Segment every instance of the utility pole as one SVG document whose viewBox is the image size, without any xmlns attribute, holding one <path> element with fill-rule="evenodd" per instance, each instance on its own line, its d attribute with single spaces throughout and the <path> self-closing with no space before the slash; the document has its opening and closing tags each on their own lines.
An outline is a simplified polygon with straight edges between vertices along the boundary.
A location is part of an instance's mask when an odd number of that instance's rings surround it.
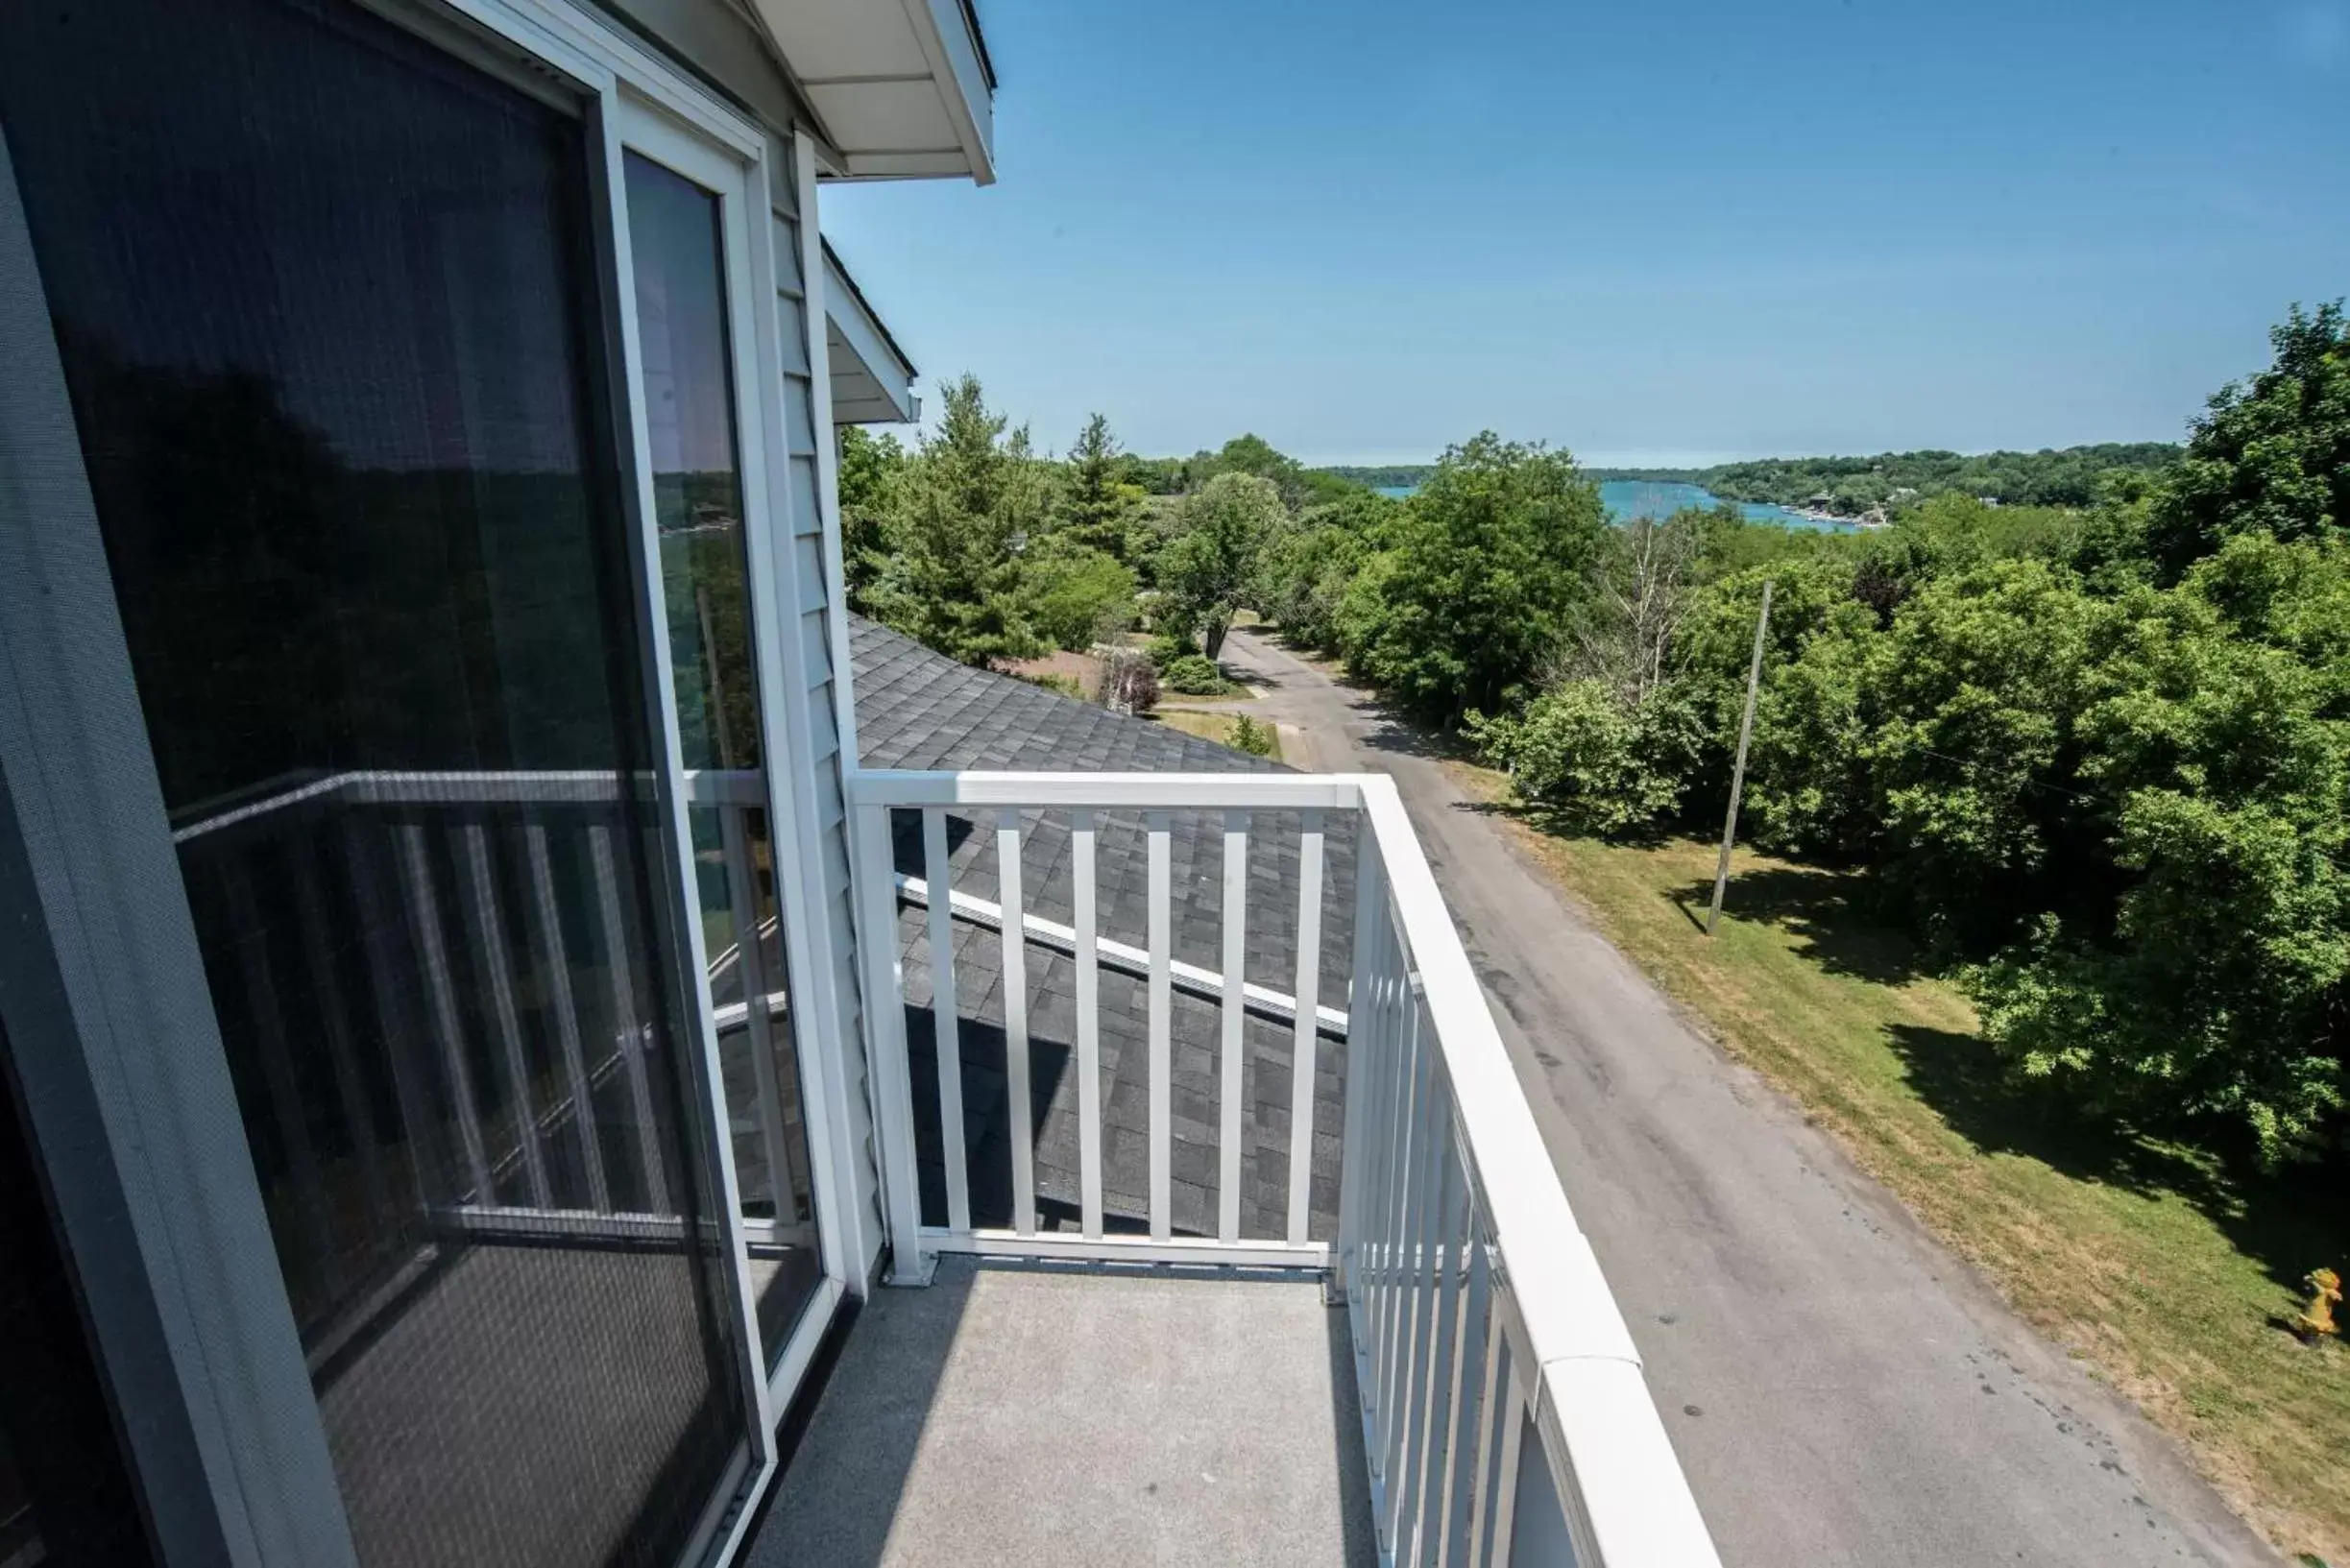
<svg viewBox="0 0 2350 1568">
<path fill-rule="evenodd" d="M 1705 930 L 1709 937 L 1714 933 L 1724 900 L 1742 791 L 1744 770 L 1757 699 L 1759 673 L 1763 656 L 1772 592 L 1772 581 L 1764 581 L 1751 663 L 1749 681 L 1735 760 L 1732 782 L 1711 905 Z"/>
</svg>

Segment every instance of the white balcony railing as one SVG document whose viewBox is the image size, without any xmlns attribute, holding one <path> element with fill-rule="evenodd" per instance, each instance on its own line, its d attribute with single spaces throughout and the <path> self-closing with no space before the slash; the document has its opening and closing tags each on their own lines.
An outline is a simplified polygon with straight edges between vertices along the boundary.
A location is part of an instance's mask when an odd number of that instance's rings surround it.
<svg viewBox="0 0 2350 1568">
<path fill-rule="evenodd" d="M 873 1006 L 875 1098 L 899 1276 L 918 1279 L 941 1251 L 1323 1269 L 1348 1314 L 1381 1555 L 1387 1562 L 1699 1568 L 1718 1561 L 1645 1385 L 1635 1346 L 1563 1193 L 1436 883 L 1391 781 L 1376 776 L 927 773 L 867 772 L 854 777 L 860 923 L 869 999 L 905 996 L 897 901 L 926 906 L 933 998 L 957 997 L 953 923 L 959 917 L 998 932 L 1011 1191 L 1008 1227 L 973 1224 L 955 1005 L 933 1006 L 938 1124 L 919 1130 L 902 1007 Z M 1074 958 L 1078 1194 L 1074 1230 L 1039 1225 L 1027 951 L 1032 945 Z M 1101 974 L 1105 968 L 1141 977 L 1148 996 L 1148 1204 L 1120 1234 L 1104 1207 Z M 1173 997 L 1178 990 L 1218 999 L 1218 1203 L 1214 1226 L 1181 1235 L 1171 1201 Z M 1244 1023 L 1249 1016 L 1287 1022 L 1292 1040 L 1286 1205 L 1258 1205 L 1254 1230 L 1242 1223 Z M 1292 993 L 1246 981 L 1251 829 L 1294 818 L 1297 839 Z M 1172 821 L 1202 812 L 1222 838 L 1221 971 L 1177 963 L 1173 949 Z M 1315 1065 L 1323 1049 L 1345 1051 L 1342 1176 L 1334 1241 L 1310 1236 Z M 1129 834 L 1137 817 L 1147 841 L 1147 940 L 1138 948 L 1102 930 L 1096 854 L 1105 827 Z M 1322 996 L 1325 832 L 1341 817 L 1352 818 L 1356 867 L 1351 965 L 1344 997 Z M 1069 831 L 1073 920 L 1044 921 L 1025 908 L 1021 841 L 1048 819 Z M 994 832 L 998 897 L 984 900 L 953 888 L 949 816 Z M 944 1152 L 945 1224 L 923 1224 L 917 1148 L 927 1133 Z M 923 876 L 893 865 L 892 812 L 920 814 Z"/>
</svg>

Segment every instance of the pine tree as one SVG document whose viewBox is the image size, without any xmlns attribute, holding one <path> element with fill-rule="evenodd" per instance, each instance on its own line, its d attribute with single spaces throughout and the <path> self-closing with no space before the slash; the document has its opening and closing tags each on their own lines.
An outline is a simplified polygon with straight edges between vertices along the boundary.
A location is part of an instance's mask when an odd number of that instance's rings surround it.
<svg viewBox="0 0 2350 1568">
<path fill-rule="evenodd" d="M 1042 651 L 1042 642 L 1029 619 L 1022 555 L 1044 519 L 1044 495 L 1024 427 L 1006 433 L 1007 420 L 987 410 L 979 379 L 967 374 L 945 388 L 945 413 L 937 432 L 925 440 L 905 473 L 891 528 L 891 552 L 873 590 L 876 617 L 960 662 L 982 667 L 994 660 L 1027 658 Z"/>
<path fill-rule="evenodd" d="M 1126 463 L 1103 415 L 1093 413 L 1071 448 L 1067 464 L 1068 483 L 1058 520 L 1065 541 L 1102 552 L 1130 566 L 1134 531 L 1138 519 L 1138 497 L 1134 487 L 1126 482 Z"/>
<path fill-rule="evenodd" d="M 836 466 L 845 584 L 852 610 L 872 614 L 875 589 L 888 557 L 888 523 L 900 504 L 899 491 L 909 459 L 894 434 L 876 436 L 857 424 L 837 426 Z"/>
</svg>

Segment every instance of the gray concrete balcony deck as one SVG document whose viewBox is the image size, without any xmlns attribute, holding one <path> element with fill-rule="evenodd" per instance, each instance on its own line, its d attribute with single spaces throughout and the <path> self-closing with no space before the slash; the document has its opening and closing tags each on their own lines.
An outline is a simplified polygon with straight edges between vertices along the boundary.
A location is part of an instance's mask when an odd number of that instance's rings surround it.
<svg viewBox="0 0 2350 1568">
<path fill-rule="evenodd" d="M 755 1568 L 855 1568 L 1015 1563 L 1040 1568 L 1110 1563 L 1370 1564 L 1378 1560 L 1345 1311 L 1324 1306 L 1321 1282 L 1303 1273 L 1246 1274 L 1211 1269 L 988 1265 L 950 1257 L 930 1289 L 877 1291 L 855 1326 L 761 1530 L 741 1560 Z"/>
</svg>

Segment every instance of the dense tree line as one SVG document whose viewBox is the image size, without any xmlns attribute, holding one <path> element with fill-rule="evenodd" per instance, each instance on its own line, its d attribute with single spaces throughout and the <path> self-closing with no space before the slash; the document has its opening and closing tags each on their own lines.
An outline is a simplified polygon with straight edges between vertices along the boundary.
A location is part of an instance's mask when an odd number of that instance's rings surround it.
<svg viewBox="0 0 2350 1568">
<path fill-rule="evenodd" d="M 967 375 L 946 386 L 938 428 L 909 449 L 895 439 L 850 426 L 840 431 L 838 480 L 846 578 L 852 606 L 958 660 L 979 665 L 1035 657 L 1058 647 L 1081 649 L 1121 635 L 1133 622 L 1139 580 L 1135 566 L 1151 558 L 1157 546 L 1141 489 L 1130 481 L 1106 422 L 1097 416 L 1078 435 L 1066 463 L 1036 454 L 1028 431 L 987 408 L 980 381 Z"/>
<path fill-rule="evenodd" d="M 2073 1111 L 2240 1148 L 2266 1162 L 2343 1152 L 2350 982 L 2350 329 L 2331 305 L 2278 326 L 2272 365 L 2214 398 L 2178 462 L 2155 474 L 2106 475 L 2095 509 L 1990 508 L 1963 495 L 1940 496 L 1869 537 L 1796 536 L 1699 513 L 1616 532 L 1533 698 L 1464 716 L 1468 732 L 1536 807 L 1571 831 L 1632 833 L 1719 823 L 1761 584 L 1776 587 L 1743 820 L 1764 847 L 1864 869 L 1884 912 L 1921 931 L 1975 992 L 1988 1039 L 2018 1080 Z"/>
<path fill-rule="evenodd" d="M 2164 468 L 2179 456 L 2179 448 L 2166 442 L 2095 445 L 2031 452 L 1999 451 L 1976 454 L 1928 450 L 1865 456 L 1757 460 L 1697 470 L 1686 477 L 1724 499 L 1795 506 L 1813 504 L 1844 516 L 1857 517 L 1873 509 L 1943 495 L 1962 495 L 2007 504 L 2083 508 L 2096 503 L 2101 477 L 2116 470 L 2151 471 Z"/>
<path fill-rule="evenodd" d="M 1791 507 L 1809 505 L 1855 519 L 1880 507 L 1889 513 L 1942 495 L 1961 495 L 2009 505 L 2087 508 L 2100 500 L 2098 485 L 2116 471 L 2150 472 L 2165 468 L 2180 455 L 2180 447 L 2167 442 L 2096 445 L 2027 452 L 2000 451 L 1974 454 L 1928 450 L 1861 456 L 1755 460 L 1702 468 L 1588 469 L 1585 473 L 1597 484 L 1619 480 L 1696 484 L 1725 500 L 1774 503 Z M 1435 465 L 1392 465 L 1380 467 L 1333 466 L 1312 471 L 1375 488 L 1403 489 L 1421 485 L 1435 470 Z"/>
<path fill-rule="evenodd" d="M 1236 613 L 1255 605 L 1263 554 L 1302 517 L 1369 495 L 1357 487 L 1316 474 L 1250 434 L 1186 460 L 1147 460 L 1121 451 L 1104 417 L 1093 415 L 1061 460 L 1038 454 L 1028 432 L 987 407 L 980 381 L 968 374 L 945 387 L 939 425 L 911 446 L 851 426 L 839 432 L 839 491 L 847 584 L 852 606 L 961 661 L 981 665 L 1117 643 L 1141 624 L 1157 635 L 1164 657 L 1213 660 Z"/>
<path fill-rule="evenodd" d="M 1320 468 L 1316 470 L 1350 484 L 1376 490 L 1410 489 L 1418 486 L 1433 470 L 1433 464 L 1408 464 L 1404 465 L 1369 466 L 1332 465 Z"/>
<path fill-rule="evenodd" d="M 1129 458 L 1128 467 L 1132 479 L 1152 495 L 1177 496 L 1200 491 L 1219 473 L 1237 472 L 1266 480 L 1275 487 L 1285 504 L 1293 508 L 1339 498 L 1364 483 L 1346 476 L 1346 470 L 1307 468 L 1252 433 L 1232 439 L 1215 452 L 1202 450 L 1188 458 Z"/>
</svg>

